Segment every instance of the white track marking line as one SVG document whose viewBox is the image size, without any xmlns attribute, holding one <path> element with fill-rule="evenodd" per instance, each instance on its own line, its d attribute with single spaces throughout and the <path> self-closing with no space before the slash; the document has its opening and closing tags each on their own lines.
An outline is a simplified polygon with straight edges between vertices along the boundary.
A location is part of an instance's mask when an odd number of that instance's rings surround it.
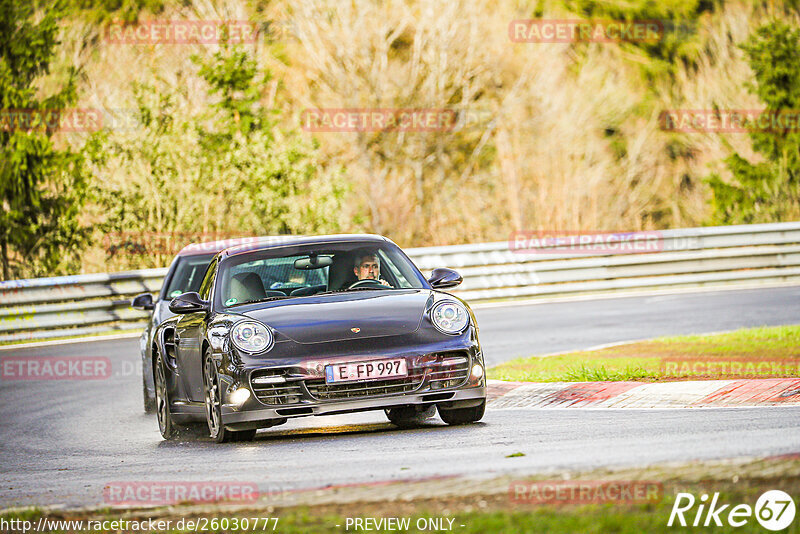
<svg viewBox="0 0 800 534">
<path fill-rule="evenodd" d="M 704 398 L 732 383 L 732 381 L 690 381 L 683 382 L 649 383 L 629 390 L 615 397 L 596 404 L 597 407 L 611 406 L 615 407 L 636 408 L 650 407 L 654 408 L 665 407 L 690 407 L 695 405 Z"/>
<path fill-rule="evenodd" d="M 125 339 L 137 337 L 141 336 L 141 331 L 134 331 L 126 333 L 106 335 L 90 336 L 58 340 L 52 340 L 27 343 L 17 343 L 4 345 L 0 345 L 0 351 L 5 350 L 21 349 L 30 348 L 61 345 L 65 344 L 112 340 L 119 339 Z"/>
<path fill-rule="evenodd" d="M 563 402 L 554 402 L 560 392 L 584 383 L 570 383 L 564 382 L 523 384 L 501 396 L 492 398 L 486 406 L 494 410 L 501 409 L 672 409 L 707 408 L 797 407 L 800 403 L 800 396 L 795 402 L 751 404 L 722 399 L 705 404 L 698 404 L 705 398 L 722 391 L 740 380 L 710 380 L 708 381 L 697 381 L 645 383 L 624 391 L 610 398 L 586 406 L 578 399 L 567 399 Z M 793 379 L 782 380 L 782 387 L 786 387 Z M 780 391 L 776 384 L 769 391 Z"/>
<path fill-rule="evenodd" d="M 629 298 L 654 296 L 731 291 L 742 291 L 758 289 L 768 289 L 790 287 L 800 287 L 800 283 L 795 281 L 761 284 L 750 284 L 734 286 L 718 286 L 660 289 L 600 294 L 576 295 L 566 295 L 562 297 L 528 298 L 498 302 L 470 303 L 470 307 L 474 309 L 484 309 L 565 302 L 601 300 L 606 299 Z"/>
</svg>

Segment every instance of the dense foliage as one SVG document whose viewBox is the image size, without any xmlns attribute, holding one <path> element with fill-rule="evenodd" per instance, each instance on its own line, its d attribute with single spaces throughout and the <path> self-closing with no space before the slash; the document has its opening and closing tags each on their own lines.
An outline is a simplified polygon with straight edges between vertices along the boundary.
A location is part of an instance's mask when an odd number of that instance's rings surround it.
<svg viewBox="0 0 800 534">
<path fill-rule="evenodd" d="M 192 242 L 247 235 L 365 231 L 384 234 L 405 246 L 506 240 L 515 230 L 594 231 L 635 230 L 798 219 L 798 132 L 794 131 L 735 133 L 665 131 L 657 119 L 664 110 L 798 109 L 798 13 L 794 1 L 773 3 L 691 0 L 646 1 L 550 0 L 450 0 L 436 3 L 402 0 L 317 0 L 293 4 L 284 0 L 58 0 L 54 3 L 2 0 L 0 87 L 4 109 L 77 106 L 102 110 L 107 120 L 98 131 L 56 133 L 49 129 L 2 130 L 0 239 L 6 278 L 164 266 L 179 247 Z M 655 20 L 666 30 L 657 41 L 526 43 L 509 41 L 510 21 L 534 19 Z M 122 43 L 108 39 L 108 29 L 119 22 L 248 20 L 260 32 L 254 43 Z M 454 126 L 434 131 L 403 131 L 375 128 L 358 131 L 314 132 L 302 122 L 308 109 L 441 110 L 458 118 Z"/>
<path fill-rule="evenodd" d="M 134 91 L 137 106 L 132 128 L 102 131 L 97 137 L 102 150 L 97 151 L 92 161 L 97 171 L 108 177 L 97 187 L 105 215 L 104 225 L 106 253 L 119 269 L 165 265 L 180 247 L 193 242 L 252 235 L 298 234 L 335 231 L 341 191 L 330 176 L 324 175 L 315 157 L 315 147 L 276 125 L 276 110 L 265 108 L 261 102 L 261 89 L 269 79 L 269 72 L 262 71 L 246 51 L 225 48 L 206 58 L 194 57 L 198 77 L 204 81 L 209 105 L 195 110 L 180 104 L 187 87 L 137 85 Z"/>
<path fill-rule="evenodd" d="M 70 68 L 65 83 L 43 97 L 38 84 L 48 73 L 59 41 L 56 11 L 50 10 L 38 22 L 34 22 L 34 12 L 29 3 L 18 0 L 0 0 L 0 111 L 2 115 L 0 133 L 0 258 L 3 279 L 76 270 L 80 268 L 80 252 L 86 240 L 87 230 L 80 218 L 89 187 L 81 154 L 55 147 L 52 138 L 56 130 L 53 126 L 61 119 L 59 112 L 75 102 L 78 71 Z"/>
<path fill-rule="evenodd" d="M 752 163 L 736 152 L 727 159 L 728 166 L 733 175 L 732 183 L 725 182 L 718 176 L 712 176 L 710 182 L 714 195 L 714 221 L 720 224 L 756 223 L 796 220 L 800 217 L 800 110 L 800 30 L 779 21 L 775 21 L 759 28 L 748 42 L 743 46 L 755 76 L 755 83 L 750 85 L 753 91 L 766 106 L 765 115 L 784 119 L 782 123 L 769 121 L 767 129 L 755 124 L 750 133 L 754 150 L 763 157 L 763 161 Z"/>
</svg>

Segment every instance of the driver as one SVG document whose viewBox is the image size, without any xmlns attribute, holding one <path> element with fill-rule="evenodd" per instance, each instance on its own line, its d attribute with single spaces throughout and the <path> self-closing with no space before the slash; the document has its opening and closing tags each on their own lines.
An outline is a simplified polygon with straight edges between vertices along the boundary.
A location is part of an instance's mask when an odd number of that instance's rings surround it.
<svg viewBox="0 0 800 534">
<path fill-rule="evenodd" d="M 366 253 L 356 256 L 354 264 L 354 272 L 358 280 L 375 280 L 383 285 L 391 287 L 387 281 L 379 278 L 380 272 L 380 261 L 378 255 L 371 253 Z"/>
</svg>

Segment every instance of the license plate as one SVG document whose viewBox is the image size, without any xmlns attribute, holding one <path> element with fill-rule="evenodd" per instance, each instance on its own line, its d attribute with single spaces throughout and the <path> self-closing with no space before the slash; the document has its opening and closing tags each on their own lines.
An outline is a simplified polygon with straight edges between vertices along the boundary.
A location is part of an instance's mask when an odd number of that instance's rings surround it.
<svg viewBox="0 0 800 534">
<path fill-rule="evenodd" d="M 408 375 L 406 359 L 397 359 L 395 360 L 386 360 L 367 362 L 334 364 L 326 366 L 326 383 L 335 383 L 403 377 Z"/>
</svg>

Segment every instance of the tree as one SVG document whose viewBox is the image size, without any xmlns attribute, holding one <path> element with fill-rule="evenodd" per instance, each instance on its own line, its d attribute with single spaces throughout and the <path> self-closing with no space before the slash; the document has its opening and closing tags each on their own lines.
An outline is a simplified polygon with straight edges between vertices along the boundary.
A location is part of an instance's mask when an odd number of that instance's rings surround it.
<svg viewBox="0 0 800 534">
<path fill-rule="evenodd" d="M 245 51 L 224 47 L 218 52 L 194 59 L 199 68 L 170 85 L 153 74 L 151 83 L 134 86 L 137 128 L 100 133 L 103 148 L 91 162 L 104 177 L 97 194 L 105 215 L 103 226 L 114 245 L 106 249 L 107 268 L 122 269 L 164 265 L 175 251 L 187 243 L 251 235 L 297 234 L 334 232 L 340 228 L 342 190 L 337 169 L 329 169 L 320 163 L 316 146 L 291 129 L 278 127 L 278 113 L 265 103 L 264 92 L 270 81 L 270 74 Z M 187 88 L 197 86 L 195 75 L 207 89 L 191 93 Z"/>
<path fill-rule="evenodd" d="M 32 22 L 33 8 L 27 0 L 0 0 L 0 121 L 0 258 L 3 279 L 65 272 L 77 264 L 80 248 L 86 241 L 88 229 L 81 224 L 79 218 L 89 187 L 81 154 L 55 148 L 52 138 L 58 127 L 45 119 L 55 111 L 55 116 L 76 100 L 77 70 L 71 68 L 64 86 L 49 96 L 40 98 L 37 82 L 47 75 L 57 46 L 57 12 L 49 9 L 39 23 Z"/>
<path fill-rule="evenodd" d="M 199 74 L 208 85 L 209 97 L 214 101 L 204 119 L 197 122 L 199 142 L 200 177 L 209 197 L 217 196 L 221 203 L 236 201 L 238 217 L 227 214 L 229 224 L 269 234 L 288 234 L 336 230 L 343 189 L 320 170 L 314 154 L 316 147 L 304 141 L 293 130 L 285 131 L 277 126 L 277 111 L 263 106 L 261 92 L 271 81 L 271 72 L 261 69 L 245 50 L 224 47 L 207 59 L 195 58 L 200 67 Z"/>
<path fill-rule="evenodd" d="M 778 20 L 760 27 L 742 47 L 755 74 L 755 83 L 748 88 L 768 106 L 764 112 L 768 118 L 778 118 L 781 122 L 770 122 L 777 127 L 751 129 L 750 133 L 754 150 L 763 156 L 764 162 L 752 163 L 735 152 L 725 161 L 734 178 L 734 183 L 726 183 L 716 174 L 708 179 L 713 192 L 713 222 L 717 224 L 732 224 L 786 221 L 800 218 L 800 102 L 800 31 Z"/>
</svg>

